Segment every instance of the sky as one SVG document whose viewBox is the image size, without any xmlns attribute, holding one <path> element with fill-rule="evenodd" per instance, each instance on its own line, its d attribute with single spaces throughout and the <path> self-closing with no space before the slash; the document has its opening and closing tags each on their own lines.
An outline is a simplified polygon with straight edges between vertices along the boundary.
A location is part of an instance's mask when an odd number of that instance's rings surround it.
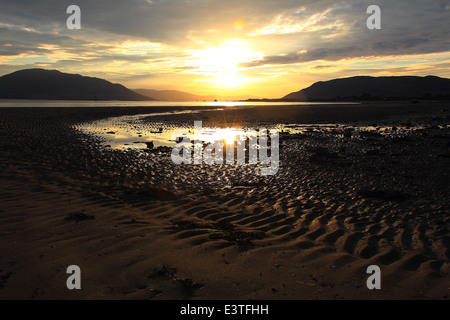
<svg viewBox="0 0 450 320">
<path fill-rule="evenodd" d="M 355 0 L 351 1 L 321 0 L 240 0 L 69 0 L 0 0 L 0 75 L 28 68 L 56 69 L 65 72 L 97 77 L 135 89 L 181 90 L 201 95 L 239 95 L 269 98 L 279 98 L 291 92 L 300 90 L 318 81 L 362 75 L 381 76 L 409 75 L 450 77 L 450 0 Z M 78 5 L 81 10 L 81 30 L 69 30 L 65 24 L 69 16 L 66 12 L 68 5 Z M 366 23 L 368 18 L 367 9 L 372 4 L 381 8 L 381 30 L 368 30 Z"/>
</svg>

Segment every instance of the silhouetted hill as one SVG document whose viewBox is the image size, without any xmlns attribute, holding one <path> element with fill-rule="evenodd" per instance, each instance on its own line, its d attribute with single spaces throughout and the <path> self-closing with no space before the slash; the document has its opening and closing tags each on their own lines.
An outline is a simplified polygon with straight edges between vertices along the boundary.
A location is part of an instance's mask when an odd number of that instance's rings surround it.
<svg viewBox="0 0 450 320">
<path fill-rule="evenodd" d="M 433 76 L 421 77 L 414 76 L 382 77 L 357 76 L 357 77 L 338 79 L 322 82 L 318 82 L 307 88 L 287 95 L 282 99 L 287 100 L 310 101 L 354 100 L 369 100 L 402 99 L 422 98 L 427 99 L 450 99 L 450 79 Z"/>
<path fill-rule="evenodd" d="M 153 100 L 134 92 L 119 84 L 114 84 L 102 79 L 72 74 L 63 73 L 56 70 L 32 69 L 22 70 L 0 77 L 0 99 L 7 99 L 68 100 L 117 100 L 130 101 Z"/>
<path fill-rule="evenodd" d="M 245 100 L 251 98 L 257 98 L 253 96 L 218 96 L 212 95 L 202 96 L 193 94 L 186 92 L 175 90 L 164 90 L 142 89 L 133 89 L 133 91 L 145 96 L 150 97 L 156 100 L 165 101 L 212 101 L 217 100 L 221 101 L 234 100 Z"/>
</svg>

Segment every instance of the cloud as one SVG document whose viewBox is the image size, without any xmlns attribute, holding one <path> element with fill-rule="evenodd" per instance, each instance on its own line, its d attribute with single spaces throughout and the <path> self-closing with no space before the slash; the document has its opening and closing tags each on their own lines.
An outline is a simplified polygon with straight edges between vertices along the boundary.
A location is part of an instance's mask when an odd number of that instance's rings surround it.
<svg viewBox="0 0 450 320">
<path fill-rule="evenodd" d="M 31 66 L 40 65 L 68 72 L 74 71 L 87 74 L 112 75 L 117 78 L 136 77 L 160 74 L 179 74 L 180 78 L 199 73 L 199 69 L 185 64 L 194 58 L 189 52 L 219 47 L 228 41 L 238 39 L 252 50 L 264 54 L 258 59 L 239 64 L 240 73 L 245 74 L 250 69 L 254 77 L 271 76 L 276 68 L 292 69 L 282 71 L 294 76 L 304 64 L 319 62 L 324 65 L 341 66 L 344 59 L 375 59 L 379 57 L 414 55 L 450 52 L 450 40 L 447 26 L 450 19 L 450 5 L 448 0 L 376 0 L 382 11 L 382 30 L 368 30 L 366 26 L 368 5 L 376 4 L 366 0 L 248 0 L 244 1 L 238 0 L 78 0 L 74 2 L 70 0 L 1 0 L 0 5 L 0 74 Z M 81 30 L 67 30 L 66 25 L 67 15 L 66 8 L 72 4 L 77 4 L 81 9 Z M 233 25 L 238 18 L 244 21 L 244 27 L 238 31 Z M 327 68 L 323 67 L 316 71 L 325 72 Z"/>
<path fill-rule="evenodd" d="M 268 65 L 273 65 L 296 64 L 320 60 L 335 61 L 346 59 L 381 56 L 402 55 L 415 54 L 424 53 L 445 52 L 449 50 L 448 48 L 437 48 L 429 47 L 430 39 L 421 38 L 419 39 L 407 39 L 399 41 L 381 41 L 370 44 L 366 47 L 358 46 L 349 46 L 337 47 L 329 46 L 285 54 L 279 55 L 267 56 L 262 59 L 241 64 L 242 67 L 258 67 Z"/>
<path fill-rule="evenodd" d="M 316 65 L 318 66 L 314 66 L 313 69 L 329 69 L 339 67 L 336 65 Z"/>
<path fill-rule="evenodd" d="M 98 35 L 108 41 L 116 37 L 137 39 L 174 46 L 192 45 L 192 40 L 208 42 L 219 41 L 232 36 L 248 37 L 257 44 L 267 41 L 280 42 L 289 39 L 289 49 L 285 45 L 277 46 L 282 52 L 270 52 L 269 60 L 278 59 L 283 62 L 300 50 L 324 49 L 329 48 L 328 53 L 338 53 L 345 48 L 367 47 L 366 55 L 383 54 L 386 50 L 402 48 L 415 50 L 418 46 L 413 42 L 423 39 L 428 39 L 427 45 L 433 50 L 442 51 L 444 47 L 449 48 L 447 32 L 440 26 L 446 26 L 450 17 L 450 10 L 447 10 L 448 0 L 411 1 L 401 0 L 395 2 L 384 0 L 376 1 L 382 10 L 382 31 L 370 31 L 365 28 L 367 1 L 334 1 L 330 0 L 318 1 L 305 0 L 301 1 L 280 0 L 276 1 L 262 0 L 232 1 L 212 0 L 133 0 L 129 1 L 113 0 L 94 1 L 86 0 L 78 0 L 82 15 L 82 31 L 77 33 L 66 30 L 65 23 L 68 16 L 65 10 L 72 1 L 49 0 L 34 1 L 30 0 L 3 0 L 0 4 L 0 21 L 11 31 L 24 32 L 15 38 L 27 43 L 37 43 L 39 39 L 31 39 L 31 34 L 44 42 L 70 46 L 75 40 L 80 41 L 95 42 Z M 233 26 L 234 21 L 239 18 L 246 22 L 245 33 L 237 33 Z M 287 58 L 274 58 L 282 54 Z M 338 46 L 342 49 L 333 51 Z"/>
<path fill-rule="evenodd" d="M 365 25 L 368 16 L 365 12 L 365 7 L 363 2 L 342 1 L 337 3 L 326 1 L 319 1 L 317 5 L 305 5 L 297 11 L 286 11 L 281 13 L 263 27 L 253 34 L 253 37 L 275 42 L 278 38 L 290 43 L 289 47 L 278 46 L 279 50 L 272 50 L 272 53 L 259 60 L 240 65 L 244 67 L 257 67 L 275 65 L 298 64 L 318 60 L 338 61 L 342 59 L 361 58 L 391 55 L 408 55 L 450 51 L 450 41 L 445 26 L 450 18 L 450 11 L 441 9 L 445 7 L 442 1 L 432 1 L 398 1 L 394 2 L 378 1 L 382 11 L 382 30 L 368 30 Z"/>
</svg>

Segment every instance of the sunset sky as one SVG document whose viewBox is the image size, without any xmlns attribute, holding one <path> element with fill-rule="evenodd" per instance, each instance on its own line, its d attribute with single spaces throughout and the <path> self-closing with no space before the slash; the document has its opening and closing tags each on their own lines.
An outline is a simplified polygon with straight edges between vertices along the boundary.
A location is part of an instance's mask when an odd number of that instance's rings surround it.
<svg viewBox="0 0 450 320">
<path fill-rule="evenodd" d="M 435 75 L 450 78 L 450 0 L 343 1 L 265 0 L 228 1 L 220 0 L 101 0 L 66 1 L 56 0 L 0 0 L 0 75 L 27 68 L 57 69 L 66 72 L 98 77 L 122 84 L 130 88 L 175 89 L 202 95 L 248 95 L 271 98 L 279 98 L 293 91 L 297 91 L 317 81 L 357 75 Z M 374 4 L 382 9 L 382 30 L 367 30 L 367 7 Z M 75 4 L 81 8 L 81 30 L 67 30 L 67 6 Z"/>
</svg>

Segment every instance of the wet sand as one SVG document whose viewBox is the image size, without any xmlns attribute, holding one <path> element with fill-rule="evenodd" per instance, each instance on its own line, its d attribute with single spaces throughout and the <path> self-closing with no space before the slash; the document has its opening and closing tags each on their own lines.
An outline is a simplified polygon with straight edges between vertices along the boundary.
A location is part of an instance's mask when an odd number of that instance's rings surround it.
<svg viewBox="0 0 450 320">
<path fill-rule="evenodd" d="M 0 184 L 0 299 L 388 299 L 450 299 L 449 169 L 450 153 L 450 105 L 437 102 L 337 106 L 233 108 L 189 114 L 150 117 L 147 121 L 163 121 L 172 125 L 192 125 L 194 120 L 202 120 L 207 126 L 265 128 L 281 124 L 336 124 L 335 128 L 318 126 L 299 134 L 281 133 L 280 169 L 277 175 L 264 177 L 255 174 L 257 167 L 248 165 L 196 166 L 174 166 L 168 150 L 112 150 L 100 140 L 77 129 L 80 124 L 110 117 L 168 111 L 167 108 L 0 108 Z M 71 291 L 66 288 L 66 268 L 70 265 L 79 265 L 82 273 L 82 290 Z M 370 291 L 366 288 L 367 266 L 379 265 L 382 273 L 382 289 Z"/>
</svg>

